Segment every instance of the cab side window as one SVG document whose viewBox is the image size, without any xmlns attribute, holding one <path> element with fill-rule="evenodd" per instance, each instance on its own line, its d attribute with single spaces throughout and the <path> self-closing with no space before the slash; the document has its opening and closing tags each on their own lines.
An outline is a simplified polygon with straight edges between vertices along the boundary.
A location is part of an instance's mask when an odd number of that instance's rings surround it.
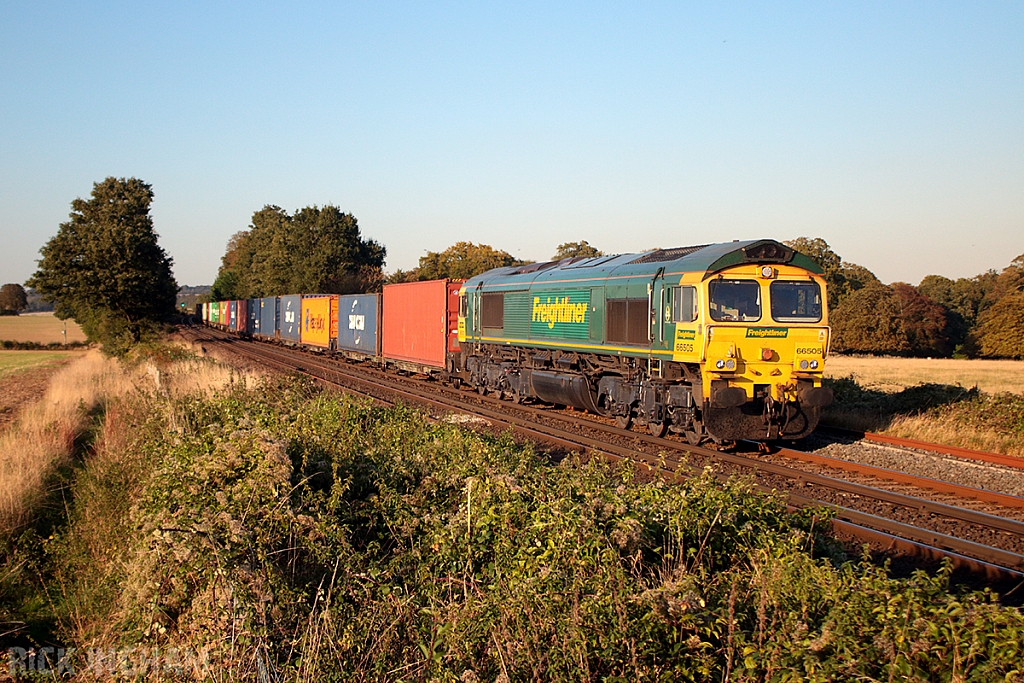
<svg viewBox="0 0 1024 683">
<path fill-rule="evenodd" d="M 672 322 L 677 323 L 689 323 L 697 320 L 697 299 L 696 288 L 692 286 L 677 286 L 672 288 Z"/>
</svg>

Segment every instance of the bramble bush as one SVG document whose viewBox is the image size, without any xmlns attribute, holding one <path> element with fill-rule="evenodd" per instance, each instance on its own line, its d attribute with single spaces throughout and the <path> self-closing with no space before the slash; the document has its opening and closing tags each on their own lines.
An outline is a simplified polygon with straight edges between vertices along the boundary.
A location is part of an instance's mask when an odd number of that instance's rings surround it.
<svg viewBox="0 0 1024 683">
<path fill-rule="evenodd" d="M 638 481 L 635 468 L 569 458 L 554 466 L 508 437 L 487 437 L 447 424 L 430 424 L 409 408 L 380 409 L 294 381 L 269 380 L 256 389 L 239 386 L 210 398 L 141 395 L 110 409 L 93 464 L 76 481 L 70 524 L 48 543 L 52 593 L 63 635 L 77 646 L 185 648 L 210 651 L 213 667 L 204 675 L 219 680 L 371 681 L 653 680 L 822 681 L 839 679 L 949 681 L 1014 680 L 1023 655 L 1024 619 L 1019 610 L 999 606 L 989 593 L 949 594 L 948 571 L 899 580 L 867 562 L 840 564 L 835 544 L 815 530 L 811 514 L 790 515 L 780 500 L 755 492 L 747 481 L 721 482 L 710 473 L 679 483 Z"/>
</svg>

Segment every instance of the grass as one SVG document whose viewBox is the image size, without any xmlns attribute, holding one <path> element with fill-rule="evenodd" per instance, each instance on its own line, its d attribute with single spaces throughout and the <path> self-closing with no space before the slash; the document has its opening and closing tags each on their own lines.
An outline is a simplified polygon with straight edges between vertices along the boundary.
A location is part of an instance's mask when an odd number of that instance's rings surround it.
<svg viewBox="0 0 1024 683">
<path fill-rule="evenodd" d="M 980 390 L 989 393 L 1009 392 L 1019 394 L 1024 393 L 1024 361 L 1000 360 L 970 360 L 849 356 L 833 355 L 826 362 L 825 377 L 838 378 L 851 377 L 862 387 L 884 391 L 893 392 L 924 384 L 956 385 L 967 388 L 976 387 Z"/>
<path fill-rule="evenodd" d="M 1024 614 L 998 606 L 987 593 L 949 594 L 946 572 L 895 580 L 872 564 L 838 564 L 837 547 L 808 514 L 790 515 L 781 500 L 759 494 L 743 479 L 724 484 L 709 474 L 676 485 L 657 479 L 640 484 L 635 468 L 567 458 L 555 467 L 508 437 L 485 437 L 449 424 L 429 424 L 415 410 L 378 408 L 289 380 L 266 379 L 253 386 L 215 365 L 173 356 L 113 367 L 130 390 L 110 394 L 94 420 L 92 445 L 69 484 L 65 523 L 44 540 L 27 535 L 8 551 L 25 559 L 0 578 L 0 611 L 28 622 L 46 616 L 54 625 L 46 640 L 78 648 L 120 648 L 128 659 L 158 652 L 207 652 L 211 668 L 184 678 L 221 681 L 510 681 L 1011 680 L 1023 654 Z M 9 586 L 16 584 L 46 589 L 46 600 L 30 601 Z M 174 368 L 194 363 L 187 378 Z"/>
<path fill-rule="evenodd" d="M 0 379 L 22 370 L 43 368 L 56 365 L 72 356 L 77 355 L 76 352 L 48 351 L 32 351 L 0 350 Z"/>
<path fill-rule="evenodd" d="M 941 384 L 920 384 L 896 391 L 862 387 L 853 377 L 824 380 L 835 392 L 835 402 L 825 409 L 822 419 L 824 424 L 864 431 L 876 432 L 935 443 L 1024 457 L 1024 395 L 1006 392 L 994 394 L 984 393 L 975 388 Z"/>
<path fill-rule="evenodd" d="M 59 469 L 70 464 L 80 438 L 92 428 L 97 411 L 102 412 L 109 403 L 130 394 L 157 390 L 176 395 L 209 393 L 233 381 L 237 375 L 228 368 L 194 358 L 175 363 L 162 371 L 157 364 L 147 363 L 131 367 L 93 350 L 79 355 L 78 359 L 54 375 L 42 400 L 23 409 L 17 420 L 0 435 L 0 541 L 13 535 L 31 519 L 33 511 L 45 497 L 48 483 Z M 6 351 L 0 357 L 9 354 L 45 357 L 36 363 L 52 362 L 46 358 L 70 355 L 61 353 Z M 20 360 L 14 367 L 27 367 Z"/>
<path fill-rule="evenodd" d="M 16 316 L 0 316 L 0 340 L 19 342 L 31 342 L 41 344 L 68 342 L 85 342 L 86 338 L 80 327 L 73 320 L 63 321 L 58 319 L 51 313 L 35 313 Z M 66 322 L 67 328 L 67 336 L 66 341 L 62 334 Z"/>
</svg>

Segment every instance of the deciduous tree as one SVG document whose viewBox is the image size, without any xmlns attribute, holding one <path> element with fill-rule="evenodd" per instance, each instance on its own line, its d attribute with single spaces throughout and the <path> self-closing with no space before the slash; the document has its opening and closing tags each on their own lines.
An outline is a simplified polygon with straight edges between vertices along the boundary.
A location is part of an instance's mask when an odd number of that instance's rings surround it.
<svg viewBox="0 0 1024 683">
<path fill-rule="evenodd" d="M 830 315 L 830 323 L 833 329 L 832 349 L 839 352 L 872 353 L 905 353 L 911 349 L 903 326 L 902 313 L 899 301 L 892 289 L 883 285 L 869 285 L 850 294 Z"/>
<path fill-rule="evenodd" d="M 21 284 L 13 283 L 5 284 L 0 289 L 0 311 L 3 314 L 16 314 L 25 309 L 28 305 L 26 292 L 24 288 Z"/>
<path fill-rule="evenodd" d="M 1003 297 L 981 315 L 975 333 L 978 349 L 981 356 L 1024 359 L 1024 292 L 1015 292 Z"/>
<path fill-rule="evenodd" d="M 891 287 L 900 305 L 902 323 L 910 351 L 916 355 L 945 357 L 951 353 L 952 348 L 948 334 L 949 321 L 947 309 L 906 283 L 894 283 Z"/>
<path fill-rule="evenodd" d="M 524 263 L 508 253 L 483 244 L 478 245 L 470 242 L 459 242 L 441 252 L 430 252 L 419 259 L 419 280 L 429 280 L 446 278 L 455 279 L 467 279 L 491 269 L 505 266 L 518 265 Z"/>
<path fill-rule="evenodd" d="M 60 319 L 75 318 L 90 340 L 102 343 L 106 351 L 118 354 L 155 329 L 157 322 L 173 311 L 178 288 L 171 271 L 172 261 L 159 245 L 149 211 L 153 196 L 152 187 L 138 178 L 108 178 L 94 185 L 90 200 L 74 199 L 69 221 L 60 225 L 58 232 L 42 249 L 38 269 L 27 284 L 39 291 L 45 300 L 53 302 L 56 314 Z"/>
<path fill-rule="evenodd" d="M 552 259 L 556 261 L 568 258 L 595 257 L 603 255 L 603 252 L 590 245 L 586 240 L 576 242 L 568 242 L 559 245 Z"/>
<path fill-rule="evenodd" d="M 249 298 L 294 293 L 352 293 L 379 289 L 383 276 L 382 268 L 386 254 L 385 248 L 374 240 L 362 238 L 356 217 L 332 205 L 306 207 L 290 215 L 280 207 L 269 205 L 254 213 L 250 229 L 234 234 L 229 242 L 213 290 L 215 299 Z"/>
</svg>

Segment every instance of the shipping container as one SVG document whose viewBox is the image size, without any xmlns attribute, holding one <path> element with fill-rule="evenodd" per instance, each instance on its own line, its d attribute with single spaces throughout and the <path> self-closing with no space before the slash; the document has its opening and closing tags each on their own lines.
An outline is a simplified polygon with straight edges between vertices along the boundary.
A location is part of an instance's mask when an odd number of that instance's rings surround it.
<svg viewBox="0 0 1024 683">
<path fill-rule="evenodd" d="M 220 324 L 221 314 L 221 307 L 220 302 L 211 302 L 210 315 L 210 320 L 213 325 L 216 326 Z"/>
<path fill-rule="evenodd" d="M 382 352 L 385 359 L 403 361 L 416 365 L 444 368 L 447 352 L 458 351 L 457 325 L 458 321 L 458 293 L 462 283 L 446 280 L 436 280 L 388 285 L 383 288 Z"/>
<path fill-rule="evenodd" d="M 380 314 L 381 296 L 377 294 L 364 294 L 360 295 L 343 295 L 338 297 L 338 310 L 336 335 L 336 349 L 375 356 L 380 356 Z"/>
<path fill-rule="evenodd" d="M 222 327 L 226 327 L 228 316 L 228 301 L 222 301 L 218 303 L 218 325 Z"/>
<path fill-rule="evenodd" d="M 209 317 L 210 307 L 210 303 L 202 303 L 202 319 L 204 323 L 208 323 L 210 319 Z"/>
<path fill-rule="evenodd" d="M 226 322 L 227 329 L 230 331 L 234 331 L 236 327 L 236 323 L 238 311 L 238 304 L 237 300 L 232 300 L 228 302 L 228 314 Z"/>
<path fill-rule="evenodd" d="M 283 340 L 298 343 L 300 342 L 300 323 L 301 295 L 285 295 L 280 297 L 279 338 Z"/>
<path fill-rule="evenodd" d="M 303 295 L 301 306 L 301 321 L 300 339 L 302 344 L 328 349 L 332 348 L 333 333 L 337 326 L 337 295 Z"/>
<path fill-rule="evenodd" d="M 266 297 L 259 300 L 260 311 L 259 312 L 259 336 L 268 339 L 272 339 L 277 337 L 278 325 L 278 297 Z"/>
<path fill-rule="evenodd" d="M 235 302 L 236 304 L 236 315 L 232 331 L 239 333 L 244 333 L 246 330 L 248 315 L 248 304 L 247 300 L 239 300 Z"/>
<path fill-rule="evenodd" d="M 251 336 L 259 335 L 259 299 L 250 299 L 246 304 L 246 332 Z"/>
</svg>

